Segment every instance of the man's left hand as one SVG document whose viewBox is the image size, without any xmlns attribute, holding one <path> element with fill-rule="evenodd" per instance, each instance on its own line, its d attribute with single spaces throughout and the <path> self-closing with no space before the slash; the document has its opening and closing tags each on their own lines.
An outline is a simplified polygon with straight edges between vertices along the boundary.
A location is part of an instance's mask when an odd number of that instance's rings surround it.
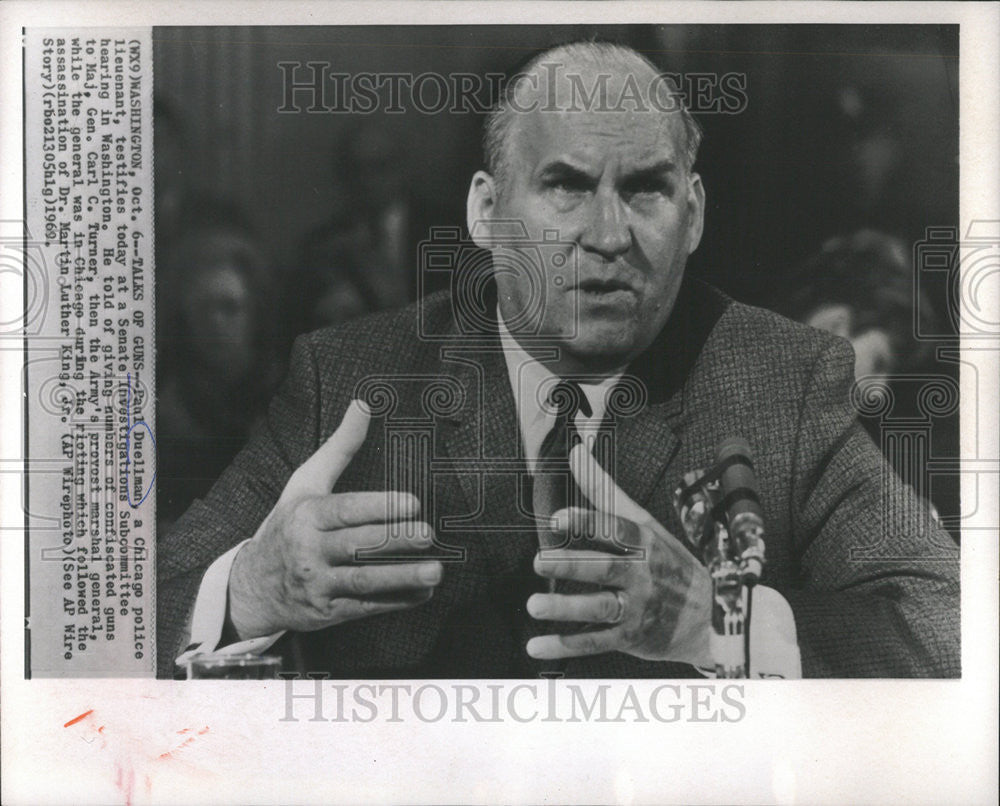
<svg viewBox="0 0 1000 806">
<path fill-rule="evenodd" d="M 529 640 L 526 651 L 536 659 L 555 659 L 619 651 L 647 660 L 671 660 L 703 667 L 712 667 L 709 645 L 711 626 L 712 586 L 708 570 L 668 531 L 621 490 L 582 444 L 571 453 L 570 463 L 576 482 L 596 510 L 573 508 L 558 511 L 553 517 L 555 531 L 570 540 L 586 541 L 597 550 L 564 548 L 543 550 L 535 557 L 535 571 L 544 577 L 599 584 L 602 591 L 575 595 L 552 593 L 531 595 L 526 605 L 533 618 L 555 621 L 589 622 L 606 627 L 568 635 L 545 635 Z"/>
</svg>

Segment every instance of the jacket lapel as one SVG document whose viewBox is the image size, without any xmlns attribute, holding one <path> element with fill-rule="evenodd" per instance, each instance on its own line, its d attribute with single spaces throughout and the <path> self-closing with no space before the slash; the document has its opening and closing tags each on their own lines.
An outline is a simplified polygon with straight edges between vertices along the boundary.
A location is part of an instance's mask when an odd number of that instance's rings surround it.
<svg viewBox="0 0 1000 806">
<path fill-rule="evenodd" d="M 443 356 L 446 366 L 460 378 L 466 391 L 466 404 L 455 417 L 442 423 L 443 449 L 455 468 L 462 500 L 459 511 L 466 513 L 452 520 L 441 536 L 444 543 L 479 548 L 479 556 L 498 564 L 496 572 L 512 571 L 523 562 L 527 542 L 533 552 L 537 542 L 531 511 L 530 487 L 525 488 L 528 472 L 523 452 L 514 398 L 501 345 L 498 337 L 480 347 L 448 349 Z"/>
<path fill-rule="evenodd" d="M 619 487 L 633 500 L 641 506 L 648 509 L 650 500 L 664 472 L 675 456 L 681 444 L 680 436 L 674 428 L 666 405 L 648 405 L 632 416 L 616 416 L 614 421 L 613 456 L 601 459 Z"/>
<path fill-rule="evenodd" d="M 614 430 L 615 455 L 611 472 L 622 490 L 637 503 L 662 518 L 665 504 L 650 508 L 650 499 L 681 446 L 681 435 L 686 412 L 686 390 L 697 361 L 713 328 L 731 301 L 718 291 L 695 280 L 685 279 L 667 323 L 647 350 L 635 359 L 609 399 L 608 418 Z"/>
</svg>

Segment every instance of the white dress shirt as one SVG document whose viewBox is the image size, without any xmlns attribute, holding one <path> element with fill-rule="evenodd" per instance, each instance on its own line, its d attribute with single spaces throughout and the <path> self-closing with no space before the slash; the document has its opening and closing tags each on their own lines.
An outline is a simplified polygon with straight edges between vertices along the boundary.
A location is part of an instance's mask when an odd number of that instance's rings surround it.
<svg viewBox="0 0 1000 806">
<path fill-rule="evenodd" d="M 534 474 L 541 445 L 555 422 L 556 413 L 543 405 L 551 390 L 560 380 L 545 364 L 533 358 L 521 347 L 510 333 L 498 314 L 499 332 L 512 391 L 514 395 L 524 453 L 530 472 Z M 592 409 L 589 418 L 581 411 L 577 412 L 574 423 L 581 437 L 597 431 L 601 424 L 607 407 L 607 395 L 624 373 L 620 371 L 608 377 L 590 379 L 576 378 Z"/>
</svg>

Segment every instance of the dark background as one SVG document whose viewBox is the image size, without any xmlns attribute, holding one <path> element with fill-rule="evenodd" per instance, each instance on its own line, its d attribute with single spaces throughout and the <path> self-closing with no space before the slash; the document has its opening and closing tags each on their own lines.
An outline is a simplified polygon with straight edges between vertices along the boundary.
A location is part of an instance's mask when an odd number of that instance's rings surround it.
<svg viewBox="0 0 1000 806">
<path fill-rule="evenodd" d="M 746 73 L 749 104 L 738 115 L 698 114 L 705 136 L 696 168 L 703 178 L 708 200 L 704 238 L 688 267 L 742 301 L 780 309 L 791 271 L 830 237 L 869 227 L 898 237 L 910 248 L 923 239 L 926 228 L 958 224 L 958 26 L 739 25 L 631 26 L 464 26 L 308 28 L 155 28 L 154 36 L 155 89 L 168 121 L 156 131 L 156 183 L 179 187 L 180 206 L 206 194 L 231 204 L 255 238 L 264 265 L 256 315 L 262 320 L 254 388 L 228 406 L 256 411 L 280 376 L 291 339 L 306 327 L 293 296 L 305 235 L 350 205 L 357 192 L 334 157 L 350 117 L 337 114 L 279 114 L 284 78 L 278 62 L 326 61 L 340 72 L 503 72 L 536 50 L 561 41 L 594 35 L 630 44 L 668 72 Z M 463 226 L 465 198 L 471 173 L 482 166 L 479 115 L 423 114 L 410 110 L 401 115 L 381 116 L 379 125 L 402 145 L 406 194 L 416 209 L 433 212 L 436 224 Z M 226 431 L 208 423 L 197 438 L 161 432 L 158 499 L 164 527 L 207 486 L 240 445 L 252 423 Z M 183 335 L 159 307 L 170 296 L 168 263 L 184 211 L 167 221 L 165 207 L 157 210 L 159 389 L 172 378 L 183 387 L 183 372 L 170 362 Z M 957 476 L 946 474 L 922 485 L 948 521 L 958 516 Z M 957 413 L 934 422 L 934 454 L 948 458 L 958 456 Z M 930 359 L 921 370 L 956 377 L 956 367 Z M 940 290 L 932 301 L 940 314 L 949 304 Z M 225 421 L 226 401 L 218 401 L 215 421 Z"/>
</svg>

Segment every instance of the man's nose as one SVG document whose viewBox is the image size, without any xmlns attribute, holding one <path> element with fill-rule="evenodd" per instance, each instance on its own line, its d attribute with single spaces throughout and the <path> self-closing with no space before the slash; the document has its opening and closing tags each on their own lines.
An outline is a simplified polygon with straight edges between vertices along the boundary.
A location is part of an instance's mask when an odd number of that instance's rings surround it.
<svg viewBox="0 0 1000 806">
<path fill-rule="evenodd" d="M 580 237 L 580 245 L 586 250 L 600 254 L 606 260 L 612 260 L 627 252 L 631 245 L 632 237 L 623 203 L 616 192 L 610 189 L 601 188 L 594 196 L 589 218 Z"/>
</svg>

